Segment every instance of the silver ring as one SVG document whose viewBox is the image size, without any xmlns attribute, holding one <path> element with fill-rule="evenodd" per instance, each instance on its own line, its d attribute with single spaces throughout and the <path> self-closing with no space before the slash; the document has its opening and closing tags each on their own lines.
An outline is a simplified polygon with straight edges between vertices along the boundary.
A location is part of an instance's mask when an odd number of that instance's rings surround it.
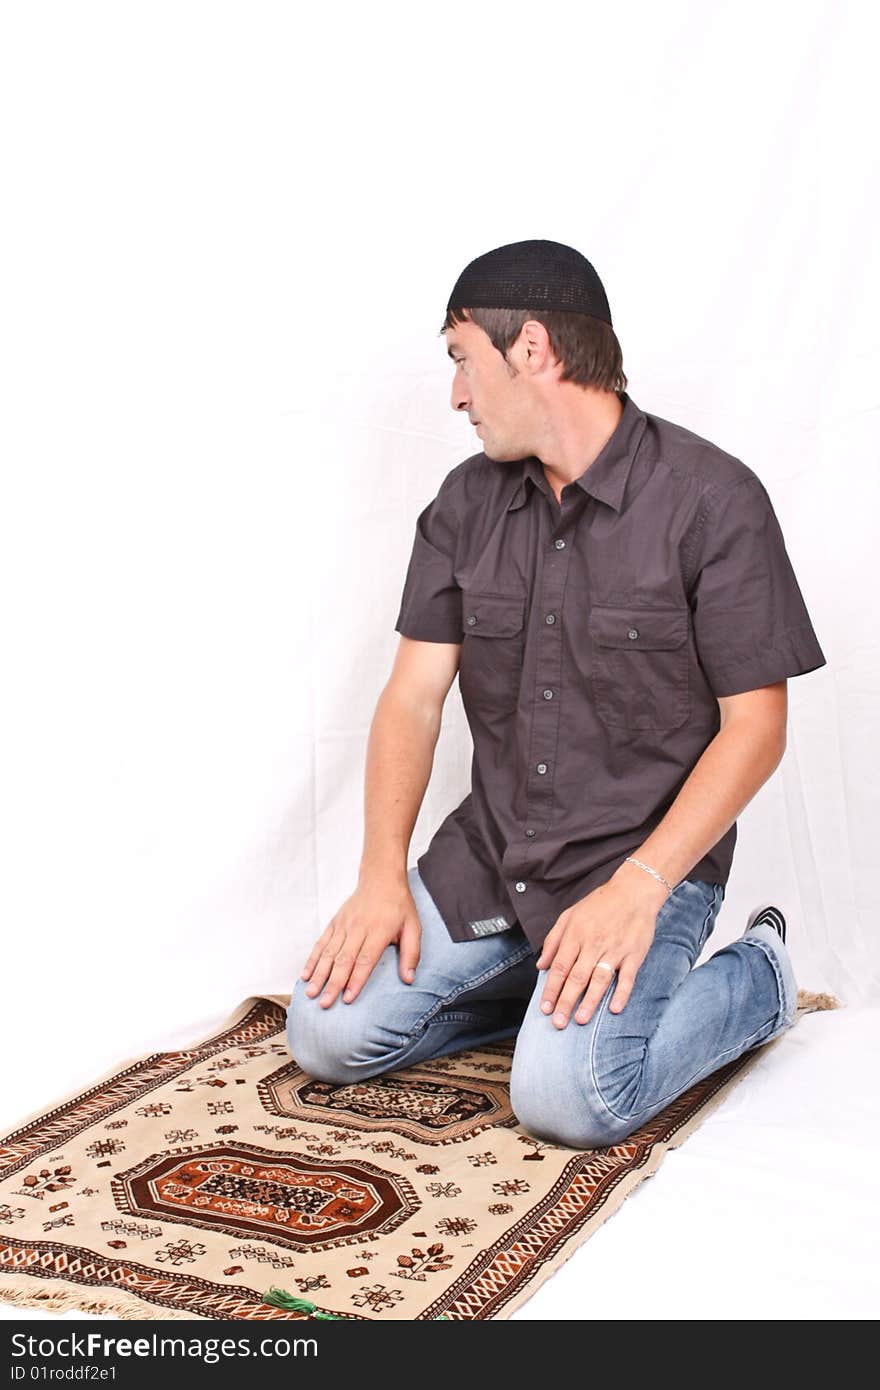
<svg viewBox="0 0 880 1390">
<path fill-rule="evenodd" d="M 603 968 L 613 972 L 616 968 L 605 962 L 601 961 L 597 962 L 594 968 Z"/>
</svg>

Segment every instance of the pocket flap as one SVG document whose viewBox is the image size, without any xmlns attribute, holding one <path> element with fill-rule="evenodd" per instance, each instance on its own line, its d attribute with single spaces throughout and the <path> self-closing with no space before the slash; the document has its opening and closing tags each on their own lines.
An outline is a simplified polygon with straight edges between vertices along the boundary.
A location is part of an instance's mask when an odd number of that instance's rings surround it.
<svg viewBox="0 0 880 1390">
<path fill-rule="evenodd" d="M 466 634 L 487 637 L 503 637 L 514 636 L 522 630 L 524 618 L 525 597 L 470 592 L 464 594 L 462 614 L 463 629 Z"/>
<path fill-rule="evenodd" d="M 589 627 L 592 637 L 599 645 L 627 649 L 632 651 L 676 648 L 685 641 L 688 635 L 689 611 L 687 606 L 672 608 L 653 608 L 595 605 L 590 612 Z"/>
</svg>

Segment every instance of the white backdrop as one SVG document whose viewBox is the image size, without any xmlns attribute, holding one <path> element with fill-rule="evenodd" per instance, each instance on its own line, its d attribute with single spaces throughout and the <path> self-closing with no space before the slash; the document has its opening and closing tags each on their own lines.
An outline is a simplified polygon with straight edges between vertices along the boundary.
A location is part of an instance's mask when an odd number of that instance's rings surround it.
<svg viewBox="0 0 880 1390">
<path fill-rule="evenodd" d="M 740 934 L 751 905 L 771 897 L 790 908 L 790 946 L 801 985 L 831 989 L 852 1006 L 880 999 L 875 846 L 880 828 L 878 619 L 873 603 L 878 495 L 878 164 L 868 135 L 877 118 L 868 5 L 839 3 L 485 4 L 420 11 L 388 2 L 310 14 L 292 5 L 155 3 L 6 5 L 0 38 L 5 253 L 2 260 L 3 602 L 3 1124 L 87 1082 L 119 1059 L 197 1036 L 253 992 L 288 992 L 315 938 L 353 887 L 361 849 L 364 757 L 369 723 L 399 640 L 393 629 L 416 516 L 450 468 L 480 447 L 467 421 L 450 411 L 451 368 L 438 332 L 450 288 L 466 261 L 504 241 L 546 236 L 581 248 L 604 279 L 634 402 L 713 440 L 755 469 L 771 494 L 828 666 L 790 682 L 789 744 L 784 762 L 741 817 L 733 873 L 711 950 Z M 454 685 L 409 862 L 467 790 L 471 742 Z"/>
</svg>

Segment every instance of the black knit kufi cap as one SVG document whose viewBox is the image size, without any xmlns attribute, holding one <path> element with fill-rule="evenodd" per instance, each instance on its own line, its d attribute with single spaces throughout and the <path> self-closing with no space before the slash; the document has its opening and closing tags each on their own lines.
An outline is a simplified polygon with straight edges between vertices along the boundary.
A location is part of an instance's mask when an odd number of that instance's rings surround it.
<svg viewBox="0 0 880 1390">
<path fill-rule="evenodd" d="M 613 324 L 604 288 L 592 264 L 576 249 L 554 241 L 537 239 L 511 243 L 485 253 L 468 264 L 457 280 L 446 308 L 487 308 L 564 310 L 586 314 Z"/>
</svg>

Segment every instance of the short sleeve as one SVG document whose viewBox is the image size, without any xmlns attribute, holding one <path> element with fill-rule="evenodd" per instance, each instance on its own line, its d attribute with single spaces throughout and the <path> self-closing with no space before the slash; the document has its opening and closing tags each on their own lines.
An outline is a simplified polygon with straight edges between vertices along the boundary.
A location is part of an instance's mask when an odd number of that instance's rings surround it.
<svg viewBox="0 0 880 1390">
<path fill-rule="evenodd" d="M 437 495 L 417 517 L 413 545 L 404 583 L 399 613 L 394 628 L 403 635 L 417 640 L 456 643 L 462 641 L 462 594 L 455 577 L 455 559 L 459 529 L 459 519 L 453 503 L 453 489 L 448 477 L 441 485 Z"/>
<path fill-rule="evenodd" d="M 787 551 L 781 529 L 768 493 L 756 474 L 713 496 L 701 516 L 690 568 L 693 576 L 689 593 L 698 658 L 717 698 L 740 693 L 815 670 L 826 663 Z"/>
</svg>

